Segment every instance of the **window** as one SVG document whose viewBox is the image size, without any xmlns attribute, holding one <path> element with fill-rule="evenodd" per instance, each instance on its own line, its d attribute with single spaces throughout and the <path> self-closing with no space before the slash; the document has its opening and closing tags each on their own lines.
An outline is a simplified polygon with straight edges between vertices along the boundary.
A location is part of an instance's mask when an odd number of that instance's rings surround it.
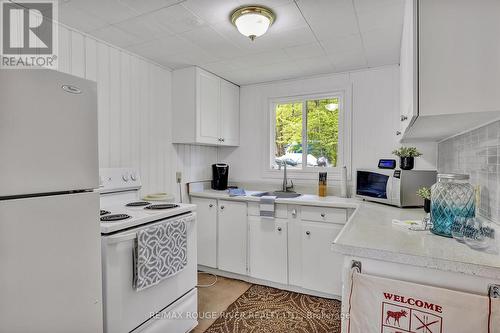
<svg viewBox="0 0 500 333">
<path fill-rule="evenodd" d="M 308 172 L 328 169 L 333 170 L 342 164 L 343 154 L 343 99 L 341 94 L 330 94 L 319 96 L 313 96 L 297 99 L 280 99 L 271 103 L 271 119 L 272 125 L 270 167 L 271 171 L 279 169 L 285 162 L 289 170 L 301 172 Z"/>
</svg>

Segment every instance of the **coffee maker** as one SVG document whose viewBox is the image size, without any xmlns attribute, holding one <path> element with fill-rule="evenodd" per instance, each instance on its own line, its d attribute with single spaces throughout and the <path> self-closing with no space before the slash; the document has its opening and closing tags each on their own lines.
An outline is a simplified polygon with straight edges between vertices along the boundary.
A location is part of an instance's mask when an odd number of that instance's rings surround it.
<svg viewBox="0 0 500 333">
<path fill-rule="evenodd" d="M 211 188 L 215 190 L 226 190 L 227 188 L 228 180 L 229 166 L 226 164 L 222 163 L 212 164 L 212 177 Z"/>
</svg>

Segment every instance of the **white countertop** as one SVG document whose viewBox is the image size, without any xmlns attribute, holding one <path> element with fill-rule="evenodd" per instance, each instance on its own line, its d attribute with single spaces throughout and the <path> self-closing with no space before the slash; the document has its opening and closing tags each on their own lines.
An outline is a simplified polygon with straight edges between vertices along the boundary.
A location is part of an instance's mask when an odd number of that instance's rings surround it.
<svg viewBox="0 0 500 333">
<path fill-rule="evenodd" d="M 392 219 L 422 219 L 425 215 L 422 209 L 403 209 L 372 203 L 363 202 L 359 207 L 334 241 L 333 249 L 346 255 L 364 257 L 425 267 L 462 273 L 492 278 L 500 279 L 500 256 L 471 249 L 467 245 L 458 242 L 454 239 L 434 235 L 429 231 L 413 231 L 392 224 Z"/>
<path fill-rule="evenodd" d="M 392 225 L 392 219 L 406 220 L 410 219 L 419 220 L 425 216 L 423 209 L 403 209 L 375 203 L 366 202 L 356 199 L 348 199 L 336 197 L 319 197 L 315 195 L 304 195 L 298 198 L 286 199 L 277 199 L 276 203 L 319 206 L 325 206 L 356 209 L 334 242 L 333 249 L 338 252 L 348 255 L 401 263 L 474 275 L 490 278 L 500 279 L 500 255 L 482 252 L 471 249 L 466 245 L 458 242 L 454 239 L 437 236 L 428 231 L 411 231 L 403 227 Z M 230 197 L 226 191 L 205 190 L 201 192 L 192 192 L 190 196 L 230 200 L 259 202 L 259 198 L 251 195 L 260 192 L 248 191 L 246 196 L 236 197 Z"/>
<path fill-rule="evenodd" d="M 326 197 L 320 197 L 316 195 L 305 194 L 295 198 L 286 198 L 276 199 L 276 204 L 294 204 L 301 205 L 324 206 L 342 208 L 349 208 L 354 209 L 358 208 L 360 201 L 353 199 L 330 196 Z M 230 197 L 226 191 L 205 190 L 198 192 L 191 192 L 189 196 L 196 197 L 209 198 L 239 201 L 244 201 L 259 202 L 260 198 L 251 195 L 261 193 L 264 191 L 246 191 L 247 196 L 240 196 Z"/>
</svg>

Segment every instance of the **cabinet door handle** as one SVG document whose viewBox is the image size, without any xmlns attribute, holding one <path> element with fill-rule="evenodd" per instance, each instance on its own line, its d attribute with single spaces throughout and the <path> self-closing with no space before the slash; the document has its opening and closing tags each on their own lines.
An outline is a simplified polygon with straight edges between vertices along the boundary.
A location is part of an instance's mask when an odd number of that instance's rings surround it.
<svg viewBox="0 0 500 333">
<path fill-rule="evenodd" d="M 324 213 L 322 213 L 320 214 L 322 218 L 325 218 L 326 214 Z"/>
<path fill-rule="evenodd" d="M 222 205 L 221 208 L 221 210 L 224 210 L 225 206 Z"/>
<path fill-rule="evenodd" d="M 401 115 L 401 120 L 402 122 L 407 120 L 409 118 L 407 116 L 403 115 Z"/>
<path fill-rule="evenodd" d="M 396 135 L 398 136 L 401 135 L 401 131 L 396 131 Z"/>
<path fill-rule="evenodd" d="M 310 236 L 309 235 L 311 234 L 310 231 L 306 231 L 306 235 Z"/>
<path fill-rule="evenodd" d="M 295 209 L 293 209 L 291 215 L 292 213 L 292 217 L 296 217 L 297 215 L 297 210 Z"/>
<path fill-rule="evenodd" d="M 225 139 L 223 138 L 220 139 L 222 140 L 220 141 L 225 142 Z"/>
<path fill-rule="evenodd" d="M 213 206 L 213 204 L 209 204 L 209 208 L 212 208 Z"/>
<path fill-rule="evenodd" d="M 283 228 L 279 227 L 276 229 L 280 232 L 283 230 L 281 229 Z"/>
</svg>

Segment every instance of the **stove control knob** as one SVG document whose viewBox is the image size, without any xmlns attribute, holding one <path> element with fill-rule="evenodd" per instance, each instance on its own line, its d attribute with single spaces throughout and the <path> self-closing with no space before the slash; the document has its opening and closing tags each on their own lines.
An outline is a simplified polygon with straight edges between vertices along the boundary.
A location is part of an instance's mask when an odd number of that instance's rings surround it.
<svg viewBox="0 0 500 333">
<path fill-rule="evenodd" d="M 130 179 L 133 181 L 136 181 L 137 179 L 137 177 L 135 173 L 131 173 L 130 175 Z"/>
<path fill-rule="evenodd" d="M 129 176 L 127 174 L 123 174 L 122 177 L 123 181 L 127 182 L 129 180 Z"/>
</svg>

